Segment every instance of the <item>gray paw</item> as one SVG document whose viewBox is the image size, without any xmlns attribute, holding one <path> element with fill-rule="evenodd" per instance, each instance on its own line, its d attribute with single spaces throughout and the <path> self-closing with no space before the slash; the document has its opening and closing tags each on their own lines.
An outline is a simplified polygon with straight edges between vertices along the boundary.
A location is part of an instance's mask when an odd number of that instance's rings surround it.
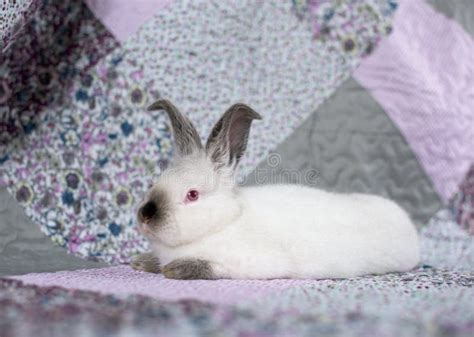
<svg viewBox="0 0 474 337">
<path fill-rule="evenodd" d="M 144 253 L 138 255 L 133 258 L 131 264 L 130 264 L 133 269 L 152 273 L 159 273 L 160 271 L 160 266 L 158 258 L 151 253 Z"/>
<path fill-rule="evenodd" d="M 216 278 L 212 269 L 211 265 L 207 260 L 191 259 L 180 259 L 174 260 L 162 268 L 162 272 L 165 277 L 173 279 L 191 280 L 198 279 L 214 279 Z"/>
</svg>

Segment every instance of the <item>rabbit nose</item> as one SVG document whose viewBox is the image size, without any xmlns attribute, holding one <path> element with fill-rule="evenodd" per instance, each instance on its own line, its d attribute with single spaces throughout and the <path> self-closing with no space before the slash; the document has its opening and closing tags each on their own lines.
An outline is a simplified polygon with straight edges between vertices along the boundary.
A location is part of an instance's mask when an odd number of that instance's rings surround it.
<svg viewBox="0 0 474 337">
<path fill-rule="evenodd" d="M 148 201 L 140 210 L 139 212 L 144 222 L 147 222 L 157 214 L 158 210 L 157 206 L 156 205 L 153 201 Z"/>
</svg>

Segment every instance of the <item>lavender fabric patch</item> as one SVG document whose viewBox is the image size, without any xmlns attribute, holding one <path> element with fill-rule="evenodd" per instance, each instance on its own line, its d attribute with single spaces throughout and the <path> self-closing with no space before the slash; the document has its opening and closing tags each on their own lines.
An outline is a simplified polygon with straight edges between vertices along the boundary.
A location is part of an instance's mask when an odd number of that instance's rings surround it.
<svg viewBox="0 0 474 337">
<path fill-rule="evenodd" d="M 71 81 L 52 92 L 59 97 L 38 114 L 30 112 L 8 121 L 7 130 L 18 130 L 22 137 L 7 132 L 2 150 L 1 181 L 24 207 L 27 213 L 53 241 L 79 256 L 111 262 L 127 262 L 133 255 L 146 249 L 148 245 L 135 227 L 135 207 L 172 155 L 172 141 L 165 115 L 159 112 L 146 112 L 146 106 L 161 96 L 169 98 L 193 120 L 201 134 L 205 136 L 226 108 L 237 101 L 248 103 L 264 116 L 264 121 L 257 124 L 250 137 L 248 153 L 242 161 L 241 174 L 247 174 L 280 142 L 347 78 L 360 61 L 389 30 L 389 23 L 394 10 L 392 1 L 341 1 L 333 4 L 278 2 L 229 1 L 209 2 L 177 1 L 160 11 L 131 38 L 120 47 L 113 41 L 107 55 L 91 48 L 108 46 L 109 36 L 102 42 L 89 43 L 83 47 L 92 60 L 80 57 L 58 74 L 58 78 L 68 77 Z M 105 32 L 95 19 L 87 21 L 96 29 L 84 27 L 74 31 L 84 32 L 84 38 L 97 36 L 95 32 Z M 20 95 L 10 95 L 14 107 Z M 324 29 L 314 28 L 317 21 L 324 23 Z M 18 116 L 8 109 L 5 114 Z"/>
<path fill-rule="evenodd" d="M 368 90 L 381 105 L 403 134 L 444 202 L 448 202 L 456 192 L 459 185 L 474 159 L 474 115 L 472 111 L 474 104 L 474 40 L 459 24 L 437 12 L 423 0 L 400 0 L 400 7 L 394 19 L 394 31 L 361 65 L 354 74 L 357 81 Z"/>
<path fill-rule="evenodd" d="M 129 295 L 140 295 L 167 301 L 174 301 L 186 299 L 192 299 L 215 304 L 230 305 L 245 301 L 251 301 L 280 292 L 290 287 L 310 282 L 309 280 L 219 280 L 212 281 L 204 280 L 196 280 L 185 282 L 181 280 L 166 279 L 162 274 L 156 274 L 137 271 L 128 266 L 115 266 L 104 268 L 75 271 L 67 271 L 51 273 L 34 273 L 21 276 L 15 276 L 15 278 L 23 281 L 27 284 L 34 284 L 40 286 L 58 286 L 76 289 L 93 291 L 125 297 Z"/>
<path fill-rule="evenodd" d="M 96 16 L 110 31 L 118 41 L 123 42 L 136 33 L 140 26 L 144 24 L 147 20 L 151 19 L 154 14 L 171 4 L 173 0 L 136 0 L 132 1 L 128 0 L 85 0 L 85 1 L 91 10 Z"/>
</svg>

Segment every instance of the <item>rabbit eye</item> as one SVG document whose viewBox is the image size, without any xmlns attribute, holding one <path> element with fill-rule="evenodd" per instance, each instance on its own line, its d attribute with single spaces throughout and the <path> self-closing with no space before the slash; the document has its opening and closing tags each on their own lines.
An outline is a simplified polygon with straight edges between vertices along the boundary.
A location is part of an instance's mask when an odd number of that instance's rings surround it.
<svg viewBox="0 0 474 337">
<path fill-rule="evenodd" d="M 198 191 L 193 189 L 193 190 L 188 191 L 187 196 L 187 200 L 190 201 L 196 201 L 199 197 L 199 193 Z"/>
</svg>

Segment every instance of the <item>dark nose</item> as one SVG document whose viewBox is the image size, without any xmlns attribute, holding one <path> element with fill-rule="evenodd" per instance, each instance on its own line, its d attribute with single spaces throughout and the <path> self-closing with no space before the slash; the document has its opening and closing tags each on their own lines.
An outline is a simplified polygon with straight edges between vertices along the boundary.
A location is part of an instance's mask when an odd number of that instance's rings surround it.
<svg viewBox="0 0 474 337">
<path fill-rule="evenodd" d="M 157 215 L 158 209 L 156 205 L 153 201 L 150 201 L 143 205 L 139 211 L 139 212 L 141 216 L 144 221 L 148 221 L 156 215 Z"/>
</svg>

